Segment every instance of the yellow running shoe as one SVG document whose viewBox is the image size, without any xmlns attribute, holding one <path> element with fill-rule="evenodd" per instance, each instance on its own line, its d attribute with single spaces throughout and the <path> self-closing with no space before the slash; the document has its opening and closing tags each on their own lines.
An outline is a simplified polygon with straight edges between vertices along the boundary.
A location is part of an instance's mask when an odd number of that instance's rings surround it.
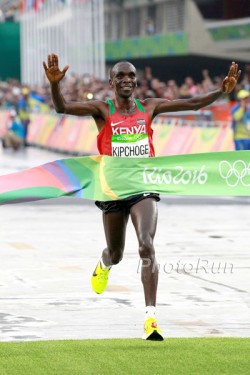
<svg viewBox="0 0 250 375">
<path fill-rule="evenodd" d="M 162 335 L 162 331 L 158 328 L 158 325 L 156 319 L 150 317 L 150 318 L 147 319 L 144 324 L 144 333 L 142 338 L 146 340 L 159 341 L 163 341 L 164 339 Z"/>
<path fill-rule="evenodd" d="M 111 267 L 108 269 L 106 268 L 102 268 L 102 265 L 100 261 L 99 261 L 93 273 L 91 280 L 92 285 L 92 289 L 98 294 L 100 294 L 104 292 L 107 286 L 108 282 L 108 277 Z"/>
</svg>

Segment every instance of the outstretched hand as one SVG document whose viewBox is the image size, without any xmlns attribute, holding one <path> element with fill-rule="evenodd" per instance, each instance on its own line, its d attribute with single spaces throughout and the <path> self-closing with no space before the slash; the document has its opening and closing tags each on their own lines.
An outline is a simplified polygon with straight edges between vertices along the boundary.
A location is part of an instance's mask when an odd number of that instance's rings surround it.
<svg viewBox="0 0 250 375">
<path fill-rule="evenodd" d="M 43 66 L 47 77 L 50 83 L 57 83 L 61 81 L 69 67 L 67 64 L 61 72 L 58 65 L 58 56 L 55 54 L 50 54 L 52 55 L 48 55 L 48 67 L 45 62 L 43 62 Z"/>
<path fill-rule="evenodd" d="M 234 62 L 232 62 L 231 66 L 230 66 L 228 74 L 223 81 L 222 86 L 222 92 L 225 93 L 231 93 L 235 87 L 240 76 L 241 72 L 241 70 L 238 71 L 238 64 L 237 64 Z"/>
</svg>

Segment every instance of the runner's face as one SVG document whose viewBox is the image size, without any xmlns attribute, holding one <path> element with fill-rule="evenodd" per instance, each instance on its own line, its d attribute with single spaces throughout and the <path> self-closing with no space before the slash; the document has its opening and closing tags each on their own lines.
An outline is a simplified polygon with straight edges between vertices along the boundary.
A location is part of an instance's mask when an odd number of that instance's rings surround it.
<svg viewBox="0 0 250 375">
<path fill-rule="evenodd" d="M 118 64 L 117 67 L 114 72 L 113 75 L 112 79 L 110 81 L 111 86 L 114 90 L 117 95 L 123 98 L 127 98 L 131 97 L 135 89 L 137 82 L 136 75 L 136 71 L 133 65 L 128 63 L 121 63 L 123 64 Z"/>
</svg>

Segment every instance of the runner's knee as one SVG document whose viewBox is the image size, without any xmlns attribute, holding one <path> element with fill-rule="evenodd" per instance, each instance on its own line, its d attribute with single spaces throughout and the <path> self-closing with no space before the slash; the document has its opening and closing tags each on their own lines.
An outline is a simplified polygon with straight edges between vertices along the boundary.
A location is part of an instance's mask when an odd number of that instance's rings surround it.
<svg viewBox="0 0 250 375">
<path fill-rule="evenodd" d="M 152 237 L 148 236 L 141 241 L 140 240 L 139 248 L 139 252 L 140 258 L 144 259 L 148 258 L 149 259 L 153 259 L 155 256 L 155 252 L 153 244 L 153 240 Z"/>
</svg>

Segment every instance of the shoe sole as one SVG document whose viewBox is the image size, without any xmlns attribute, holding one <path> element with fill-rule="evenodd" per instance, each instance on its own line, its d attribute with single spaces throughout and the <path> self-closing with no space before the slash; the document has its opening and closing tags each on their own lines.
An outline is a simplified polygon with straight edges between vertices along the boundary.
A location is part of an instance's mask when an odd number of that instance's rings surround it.
<svg viewBox="0 0 250 375">
<path fill-rule="evenodd" d="M 143 339 L 151 341 L 163 341 L 164 339 L 162 335 L 158 332 L 155 329 L 147 338 L 144 334 Z"/>
</svg>

